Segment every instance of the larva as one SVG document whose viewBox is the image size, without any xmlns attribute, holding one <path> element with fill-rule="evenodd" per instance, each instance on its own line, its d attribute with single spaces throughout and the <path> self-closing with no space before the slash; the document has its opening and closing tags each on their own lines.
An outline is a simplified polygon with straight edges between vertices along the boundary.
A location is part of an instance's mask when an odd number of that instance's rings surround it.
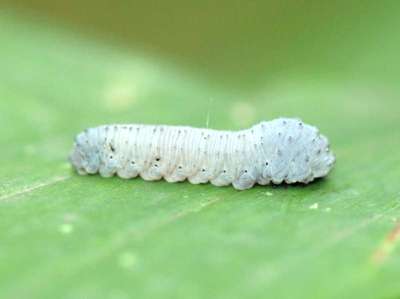
<svg viewBox="0 0 400 299">
<path fill-rule="evenodd" d="M 162 178 L 169 182 L 176 182 L 188 179 L 190 183 L 196 184 L 210 182 L 214 185 L 221 186 L 232 184 L 234 188 L 241 190 L 250 188 L 256 183 L 261 185 L 287 183 L 308 183 L 317 178 L 327 175 L 333 166 L 336 159 L 330 150 L 327 138 L 319 133 L 318 129 L 297 119 L 280 118 L 266 122 L 262 122 L 248 129 L 237 131 L 225 131 L 178 126 L 154 125 L 107 125 L 88 129 L 76 136 L 73 150 L 70 156 L 70 161 L 79 174 L 94 174 L 98 172 L 102 177 L 109 177 L 115 174 L 126 179 L 139 176 L 146 180 L 158 180 Z"/>
</svg>

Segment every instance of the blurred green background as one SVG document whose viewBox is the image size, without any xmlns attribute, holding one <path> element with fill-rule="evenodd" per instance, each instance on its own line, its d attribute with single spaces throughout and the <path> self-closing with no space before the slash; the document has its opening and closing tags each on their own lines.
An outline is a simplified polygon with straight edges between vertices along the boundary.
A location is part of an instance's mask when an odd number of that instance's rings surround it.
<svg viewBox="0 0 400 299">
<path fill-rule="evenodd" d="M 33 1 L 15 0 L 0 3 L 0 298 L 351 298 L 400 298 L 400 185 L 400 60 L 400 1 L 103 1 Z M 329 138 L 338 163 L 328 178 L 307 186 L 259 186 L 244 192 L 207 185 L 174 184 L 137 180 L 103 179 L 97 176 L 78 177 L 66 161 L 75 134 L 87 127 L 107 123 L 160 123 L 211 127 L 221 129 L 239 129 L 280 116 L 297 117 L 320 128 Z"/>
</svg>

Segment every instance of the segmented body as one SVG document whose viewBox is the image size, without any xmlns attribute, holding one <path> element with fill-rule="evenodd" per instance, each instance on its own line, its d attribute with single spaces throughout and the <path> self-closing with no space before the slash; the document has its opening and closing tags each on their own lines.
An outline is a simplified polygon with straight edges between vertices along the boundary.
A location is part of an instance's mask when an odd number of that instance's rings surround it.
<svg viewBox="0 0 400 299">
<path fill-rule="evenodd" d="M 80 174 L 93 174 L 99 172 L 101 176 L 108 177 L 116 174 L 122 178 L 133 178 L 139 176 L 146 180 L 158 180 L 162 178 L 169 182 L 177 182 L 187 179 L 194 184 L 210 182 L 217 186 L 231 185 L 240 190 L 251 188 L 256 183 L 263 185 L 271 183 L 308 183 L 316 178 L 325 176 L 333 166 L 335 159 L 330 150 L 327 138 L 319 134 L 317 129 L 298 120 L 281 118 L 267 122 L 262 122 L 248 129 L 239 131 L 224 131 L 178 126 L 154 125 L 106 125 L 86 130 L 77 136 L 70 161 Z"/>
</svg>

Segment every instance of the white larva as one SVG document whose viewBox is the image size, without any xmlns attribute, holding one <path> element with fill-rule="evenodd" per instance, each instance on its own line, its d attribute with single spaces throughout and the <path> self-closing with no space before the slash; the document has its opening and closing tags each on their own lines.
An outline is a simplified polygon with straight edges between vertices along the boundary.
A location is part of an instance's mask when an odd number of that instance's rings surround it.
<svg viewBox="0 0 400 299">
<path fill-rule="evenodd" d="M 158 180 L 162 178 L 169 182 L 176 182 L 188 179 L 190 183 L 196 184 L 210 182 L 214 185 L 221 186 L 232 184 L 234 188 L 241 190 L 250 188 L 256 183 L 261 185 L 286 183 L 308 183 L 317 178 L 327 175 L 336 161 L 330 149 L 327 138 L 320 134 L 317 128 L 306 124 L 297 119 L 280 118 L 267 122 L 262 122 L 248 129 L 239 131 L 224 131 L 178 126 L 154 125 L 108 125 L 87 129 L 76 137 L 73 150 L 70 156 L 70 161 L 79 174 L 94 174 L 98 172 L 104 177 L 109 177 L 115 174 L 122 178 L 133 178 L 139 175 L 146 180 Z"/>
</svg>

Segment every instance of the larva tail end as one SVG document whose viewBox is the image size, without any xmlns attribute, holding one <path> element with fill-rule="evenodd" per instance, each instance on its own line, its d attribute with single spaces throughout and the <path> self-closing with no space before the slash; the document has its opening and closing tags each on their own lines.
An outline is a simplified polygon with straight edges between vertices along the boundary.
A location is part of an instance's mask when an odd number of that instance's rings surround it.
<svg viewBox="0 0 400 299">
<path fill-rule="evenodd" d="M 68 159 L 71 164 L 75 169 L 78 173 L 78 174 L 83 175 L 87 174 L 83 166 L 83 157 L 77 148 L 77 147 L 75 144 L 74 147 L 68 158 Z"/>
<path fill-rule="evenodd" d="M 88 130 L 84 132 L 79 134 L 76 139 L 74 144 L 73 149 L 69 157 L 69 160 L 72 165 L 80 175 L 91 174 L 97 173 L 99 169 L 100 164 L 100 160 L 99 156 L 96 142 L 90 139 L 91 142 L 89 142 Z"/>
</svg>

